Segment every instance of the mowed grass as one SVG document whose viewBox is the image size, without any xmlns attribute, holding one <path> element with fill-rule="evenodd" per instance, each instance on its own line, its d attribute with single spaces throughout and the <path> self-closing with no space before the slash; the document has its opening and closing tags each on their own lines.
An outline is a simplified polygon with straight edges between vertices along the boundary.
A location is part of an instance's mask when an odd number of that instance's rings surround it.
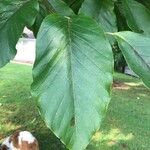
<svg viewBox="0 0 150 150">
<path fill-rule="evenodd" d="M 106 117 L 102 123 L 101 130 L 94 135 L 87 149 L 88 150 L 150 150 L 150 91 L 143 86 L 141 81 L 135 78 L 130 77 L 122 74 L 114 73 L 114 86 L 112 94 L 112 99 L 110 103 Z M 55 137 L 51 131 L 47 128 L 39 115 L 38 110 L 36 106 L 36 100 L 31 97 L 30 90 L 30 84 L 32 83 L 32 79 L 31 72 L 32 68 L 29 66 L 20 65 L 16 64 L 10 64 L 0 70 L 0 140 L 1 140 L 12 133 L 17 130 L 28 130 L 32 132 L 37 138 L 40 144 L 40 150 L 66 150 L 65 146 Z M 90 117 L 89 120 L 90 123 Z"/>
</svg>

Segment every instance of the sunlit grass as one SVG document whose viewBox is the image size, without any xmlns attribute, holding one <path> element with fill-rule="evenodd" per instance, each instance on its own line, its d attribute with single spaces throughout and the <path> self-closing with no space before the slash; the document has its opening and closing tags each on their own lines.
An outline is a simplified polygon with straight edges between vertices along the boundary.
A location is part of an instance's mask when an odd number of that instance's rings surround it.
<svg viewBox="0 0 150 150">
<path fill-rule="evenodd" d="M 150 91 L 143 86 L 141 81 L 137 78 L 133 78 L 122 74 L 115 73 L 114 76 L 115 83 L 116 83 L 112 93 L 112 99 L 110 104 L 108 110 L 106 117 L 103 122 L 100 131 L 96 132 L 91 141 L 87 149 L 88 150 L 149 150 L 150 148 Z M 14 64 L 10 64 L 0 70 L 0 140 L 1 140 L 8 135 L 14 131 L 18 129 L 25 130 L 30 130 L 38 139 L 40 143 L 40 150 L 66 150 L 64 146 L 47 128 L 39 115 L 36 105 L 36 101 L 31 97 L 30 90 L 30 85 L 32 81 L 31 73 L 32 69 L 31 66 L 26 66 Z"/>
<path fill-rule="evenodd" d="M 104 133 L 100 132 L 100 131 L 95 134 L 92 139 L 93 143 L 95 143 L 95 145 L 100 145 L 102 143 L 106 145 L 111 147 L 112 146 L 118 143 L 118 142 L 123 140 L 124 141 L 131 140 L 135 137 L 131 134 L 133 133 L 130 133 L 126 135 L 121 132 L 120 129 L 114 128 L 115 129 L 111 129 L 108 133 Z"/>
</svg>

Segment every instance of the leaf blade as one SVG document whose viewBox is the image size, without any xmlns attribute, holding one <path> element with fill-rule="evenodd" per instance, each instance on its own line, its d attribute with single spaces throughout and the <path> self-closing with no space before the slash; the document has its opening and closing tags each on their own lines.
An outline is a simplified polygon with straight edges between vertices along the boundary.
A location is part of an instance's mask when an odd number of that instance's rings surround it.
<svg viewBox="0 0 150 150">
<path fill-rule="evenodd" d="M 89 142 L 92 135 L 99 127 L 103 118 L 110 99 L 110 86 L 112 82 L 113 58 L 110 44 L 106 39 L 103 32 L 95 22 L 91 19 L 82 15 L 69 18 L 56 15 L 51 15 L 44 20 L 37 38 L 37 56 L 33 71 L 33 75 L 34 81 L 32 85 L 32 89 L 39 98 L 39 104 L 41 109 L 41 113 L 50 129 L 67 145 L 67 147 L 73 150 L 83 150 Z M 88 121 L 92 119 L 92 124 Z"/>
</svg>

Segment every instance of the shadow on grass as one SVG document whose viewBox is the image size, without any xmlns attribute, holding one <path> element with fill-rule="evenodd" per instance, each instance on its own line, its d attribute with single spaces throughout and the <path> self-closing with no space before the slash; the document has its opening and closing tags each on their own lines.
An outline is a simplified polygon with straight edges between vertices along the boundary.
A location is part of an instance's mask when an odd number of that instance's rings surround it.
<svg viewBox="0 0 150 150">
<path fill-rule="evenodd" d="M 47 128 L 39 115 L 38 110 L 36 106 L 35 100 L 31 99 L 20 103 L 15 103 L 4 104 L 3 108 L 3 112 L 8 112 L 9 110 L 9 115 L 6 116 L 2 123 L 5 127 L 5 133 L 2 133 L 1 137 L 5 138 L 4 137 L 9 135 L 15 131 L 18 130 L 27 130 L 33 133 L 38 140 L 40 144 L 40 149 L 43 150 L 49 150 L 47 149 L 54 150 L 65 150 L 65 148 L 63 144 L 59 141 L 51 131 Z"/>
<path fill-rule="evenodd" d="M 86 150 L 146 150 L 150 149 L 149 144 L 150 146 L 149 134 L 150 136 L 150 119 L 149 121 L 150 111 L 149 107 L 150 105 L 150 91 L 143 87 L 138 79 L 134 79 L 126 76 L 117 74 L 117 76 L 115 76 L 115 80 L 122 82 L 128 87 L 128 89 L 118 88 L 114 88 L 113 93 L 112 99 L 108 110 L 107 115 L 101 126 L 101 131 L 96 133 L 93 137 L 91 142 Z M 45 125 L 40 116 L 39 115 L 36 105 L 36 101 L 31 97 L 30 92 L 30 85 L 32 81 L 31 76 L 31 68 L 27 67 L 23 67 L 23 72 L 21 71 L 16 71 L 16 66 L 18 69 L 18 65 L 11 65 L 1 71 L 0 82 L 0 103 L 2 103 L 2 106 L 0 106 L 0 140 L 14 132 L 16 130 L 28 130 L 32 132 L 37 138 L 40 144 L 40 150 L 67 150 L 64 146 Z M 19 66 L 21 70 L 22 67 L 23 66 Z"/>
<path fill-rule="evenodd" d="M 125 143 L 128 141 L 134 140 L 133 137 L 133 135 L 131 133 L 126 135 L 122 133 L 119 129 L 111 129 L 109 132 L 109 133 L 98 132 L 93 137 L 91 144 L 89 145 L 87 149 L 90 150 L 97 150 L 104 149 L 108 150 L 106 149 L 112 149 L 110 150 L 114 149 L 114 150 L 118 149 L 122 150 L 123 149 L 129 149 L 128 145 Z"/>
<path fill-rule="evenodd" d="M 3 120 L 3 124 L 5 124 L 6 128 L 4 135 L 6 136 L 11 134 L 12 133 L 17 130 L 28 130 L 32 132 L 38 140 L 40 144 L 40 149 L 43 150 L 66 150 L 65 146 L 61 143 L 59 139 L 57 139 L 53 133 L 47 128 L 39 115 L 38 110 L 37 111 L 35 100 L 31 99 L 30 100 L 26 100 L 26 102 L 17 104 L 14 102 L 4 105 L 3 110 L 5 112 L 9 111 L 9 115 Z M 130 133 L 126 132 L 127 133 L 123 133 L 119 128 L 114 128 L 117 126 L 118 122 L 114 116 L 111 116 L 114 118 L 110 120 L 110 116 L 108 116 L 111 112 L 109 108 L 108 114 L 102 126 L 101 132 L 97 132 L 93 137 L 91 142 L 87 149 L 88 150 L 102 150 L 100 149 L 106 150 L 110 149 L 111 150 L 120 150 L 124 149 L 126 150 L 129 146 L 125 143 L 129 140 L 134 140 L 134 136 Z M 110 128 L 112 123 L 114 127 Z M 126 125 L 128 125 L 127 122 Z"/>
</svg>

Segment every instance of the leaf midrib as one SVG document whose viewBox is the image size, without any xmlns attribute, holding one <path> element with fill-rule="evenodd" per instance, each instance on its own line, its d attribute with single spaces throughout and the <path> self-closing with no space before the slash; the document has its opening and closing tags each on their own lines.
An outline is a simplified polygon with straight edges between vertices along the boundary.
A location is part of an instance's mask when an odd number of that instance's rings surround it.
<svg viewBox="0 0 150 150">
<path fill-rule="evenodd" d="M 75 95 L 74 83 L 73 80 L 74 82 L 73 78 L 74 74 L 73 76 L 72 60 L 72 57 L 73 53 L 72 55 L 71 42 L 72 42 L 71 37 L 71 31 L 70 33 L 71 27 L 71 18 L 67 17 L 66 16 L 67 20 L 67 25 L 68 29 L 67 27 L 68 35 L 68 39 L 69 51 L 68 49 L 69 57 L 69 67 L 70 73 L 68 71 L 68 77 L 70 74 L 70 76 L 69 80 L 70 78 L 71 93 L 73 100 L 73 107 L 74 109 L 73 116 L 75 119 L 74 118 L 75 122 L 75 126 L 74 124 L 75 130 L 76 131 L 77 131 L 76 128 L 76 115 L 75 114 L 76 112 L 75 107 L 76 109 L 75 104 L 75 98 L 76 100 Z"/>
</svg>

